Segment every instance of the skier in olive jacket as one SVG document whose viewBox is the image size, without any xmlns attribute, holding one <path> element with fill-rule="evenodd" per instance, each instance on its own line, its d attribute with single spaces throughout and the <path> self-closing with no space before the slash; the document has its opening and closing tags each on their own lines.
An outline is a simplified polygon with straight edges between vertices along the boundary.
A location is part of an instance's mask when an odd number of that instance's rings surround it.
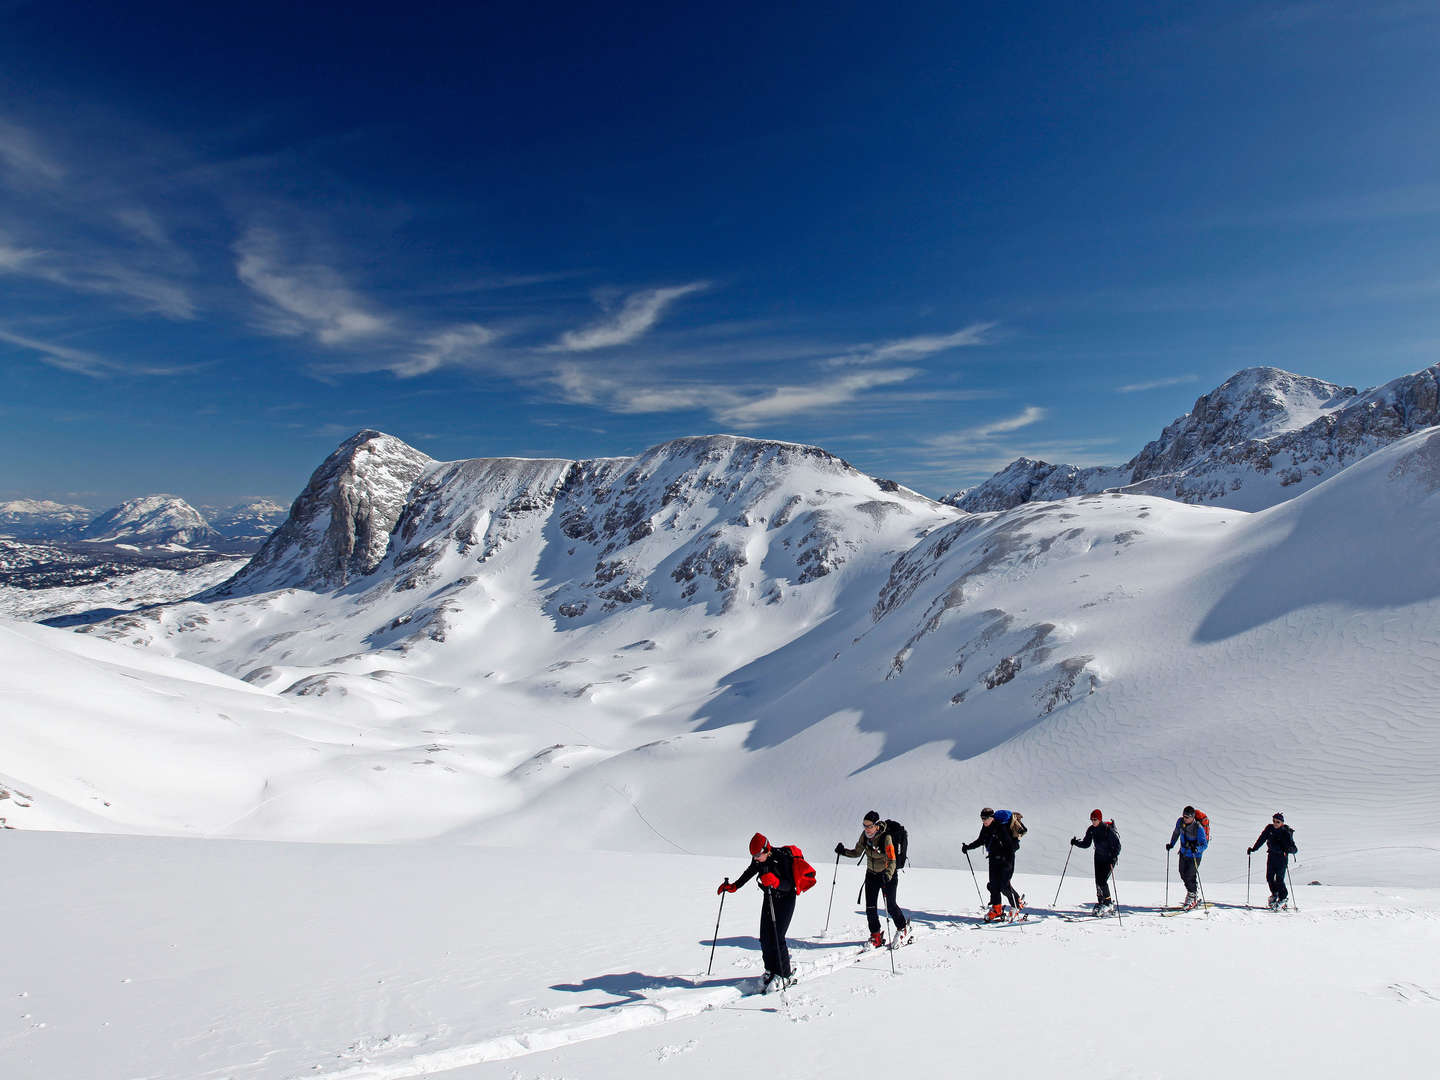
<svg viewBox="0 0 1440 1080">
<path fill-rule="evenodd" d="M 1267 845 L 1267 857 L 1266 876 L 1270 891 L 1269 907 L 1273 910 L 1285 905 L 1289 898 L 1286 880 L 1289 856 L 1298 852 L 1293 835 L 1293 829 L 1285 824 L 1284 813 L 1277 812 L 1273 815 L 1272 823 L 1264 829 L 1253 846 L 1247 849 L 1247 854 L 1252 854 L 1263 845 Z"/>
<path fill-rule="evenodd" d="M 1121 849 L 1121 842 L 1113 821 L 1104 821 L 1102 813 L 1098 808 L 1091 812 L 1089 826 L 1083 840 L 1072 837 L 1070 842 L 1072 846 L 1087 849 L 1094 845 L 1094 864 L 1097 901 L 1094 910 L 1097 916 L 1114 907 L 1110 889 L 1110 880 L 1116 867 Z"/>
<path fill-rule="evenodd" d="M 962 846 L 962 853 L 981 846 L 986 849 L 989 868 L 988 883 L 990 907 L 985 916 L 986 922 L 995 921 L 1003 916 L 1002 896 L 1010 900 L 1013 910 L 1018 913 L 1024 906 L 1024 898 L 1013 888 L 1012 879 L 1015 869 L 1015 858 L 1020 842 L 1009 824 L 997 821 L 993 810 L 987 806 L 981 812 L 982 828 L 976 840 Z"/>
<path fill-rule="evenodd" d="M 883 890 L 887 910 L 895 922 L 895 944 L 903 943 L 909 932 L 908 920 L 898 904 L 896 896 L 898 884 L 897 856 L 895 843 L 877 812 L 872 810 L 864 816 L 861 833 L 853 849 L 836 842 L 835 854 L 848 858 L 865 857 L 867 866 L 864 884 L 867 922 L 871 937 L 870 944 L 876 948 L 884 944 L 877 908 L 878 894 Z"/>
<path fill-rule="evenodd" d="M 735 892 L 756 875 L 763 895 L 759 936 L 765 968 L 764 985 L 767 990 L 777 978 L 787 985 L 794 978 L 786 938 L 786 934 L 794 913 L 797 896 L 793 871 L 793 854 L 785 847 L 773 848 L 765 836 L 757 832 L 749 842 L 750 864 L 735 882 L 724 881 L 717 889 L 717 894 Z"/>
</svg>

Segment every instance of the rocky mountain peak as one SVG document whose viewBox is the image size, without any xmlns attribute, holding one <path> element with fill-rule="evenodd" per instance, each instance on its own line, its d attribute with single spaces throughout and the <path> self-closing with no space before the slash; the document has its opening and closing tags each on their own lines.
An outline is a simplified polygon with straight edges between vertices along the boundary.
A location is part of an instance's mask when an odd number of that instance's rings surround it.
<svg viewBox="0 0 1440 1080">
<path fill-rule="evenodd" d="M 80 539 L 95 541 L 129 543 L 142 545 L 177 544 L 188 546 L 208 541 L 214 533 L 202 514 L 183 500 L 173 495 L 157 494 L 130 499 L 98 516 L 80 531 Z"/>
<path fill-rule="evenodd" d="M 220 595 L 235 595 L 286 586 L 307 587 L 340 587 L 353 577 L 373 572 L 386 555 L 391 533 L 406 506 L 415 483 L 435 464 L 432 459 L 396 438 L 368 428 L 348 438 L 321 463 L 292 507 L 289 518 L 269 539 L 246 568 L 218 591 Z"/>
</svg>

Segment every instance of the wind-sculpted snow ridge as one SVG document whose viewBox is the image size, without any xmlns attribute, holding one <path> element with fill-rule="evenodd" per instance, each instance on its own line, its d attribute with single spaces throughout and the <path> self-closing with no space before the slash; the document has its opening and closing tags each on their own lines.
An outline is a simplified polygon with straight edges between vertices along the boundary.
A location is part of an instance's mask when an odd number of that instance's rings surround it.
<svg viewBox="0 0 1440 1080">
<path fill-rule="evenodd" d="M 986 482 L 945 500 L 969 512 L 1003 511 L 1026 502 L 1051 500 L 1114 489 L 1169 498 L 1184 502 L 1257 511 L 1294 497 L 1363 457 L 1407 435 L 1440 422 L 1440 368 L 1438 364 L 1364 392 L 1270 368 L 1247 368 L 1197 400 L 1191 412 L 1169 424 L 1159 437 L 1123 466 L 1082 468 L 1020 458 Z"/>
</svg>

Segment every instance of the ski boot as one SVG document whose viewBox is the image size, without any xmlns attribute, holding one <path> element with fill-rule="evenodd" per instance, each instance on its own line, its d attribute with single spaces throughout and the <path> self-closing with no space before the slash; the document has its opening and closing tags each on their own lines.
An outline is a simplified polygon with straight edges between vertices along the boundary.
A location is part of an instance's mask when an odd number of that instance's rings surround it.
<svg viewBox="0 0 1440 1080">
<path fill-rule="evenodd" d="M 882 932 L 877 930 L 871 934 L 869 941 L 870 947 L 878 949 L 885 944 Z"/>
<path fill-rule="evenodd" d="M 911 928 L 908 922 L 905 927 L 898 929 L 893 935 L 890 947 L 893 950 L 909 943 L 911 936 Z"/>
<path fill-rule="evenodd" d="M 1185 900 L 1181 906 L 1181 910 L 1187 911 L 1192 910 L 1197 907 L 1200 901 L 1197 893 L 1187 893 Z"/>
<path fill-rule="evenodd" d="M 994 922 L 1002 919 L 1005 915 L 1003 905 L 998 903 L 990 906 L 985 913 L 984 920 L 987 923 Z"/>
</svg>

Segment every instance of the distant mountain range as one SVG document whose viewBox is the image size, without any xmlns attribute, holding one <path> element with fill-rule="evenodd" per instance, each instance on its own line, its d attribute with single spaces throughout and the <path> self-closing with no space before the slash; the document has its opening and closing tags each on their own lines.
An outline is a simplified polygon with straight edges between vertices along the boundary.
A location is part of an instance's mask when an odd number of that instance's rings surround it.
<svg viewBox="0 0 1440 1080">
<path fill-rule="evenodd" d="M 158 494 L 131 499 L 98 514 L 89 508 L 43 500 L 24 499 L 0 503 L 0 535 L 23 541 L 86 542 L 129 545 L 144 548 L 172 546 L 191 548 L 223 547 L 227 551 L 255 550 L 287 517 L 287 508 L 269 500 L 259 499 L 228 507 L 205 507 L 203 513 L 176 496 Z"/>
</svg>

